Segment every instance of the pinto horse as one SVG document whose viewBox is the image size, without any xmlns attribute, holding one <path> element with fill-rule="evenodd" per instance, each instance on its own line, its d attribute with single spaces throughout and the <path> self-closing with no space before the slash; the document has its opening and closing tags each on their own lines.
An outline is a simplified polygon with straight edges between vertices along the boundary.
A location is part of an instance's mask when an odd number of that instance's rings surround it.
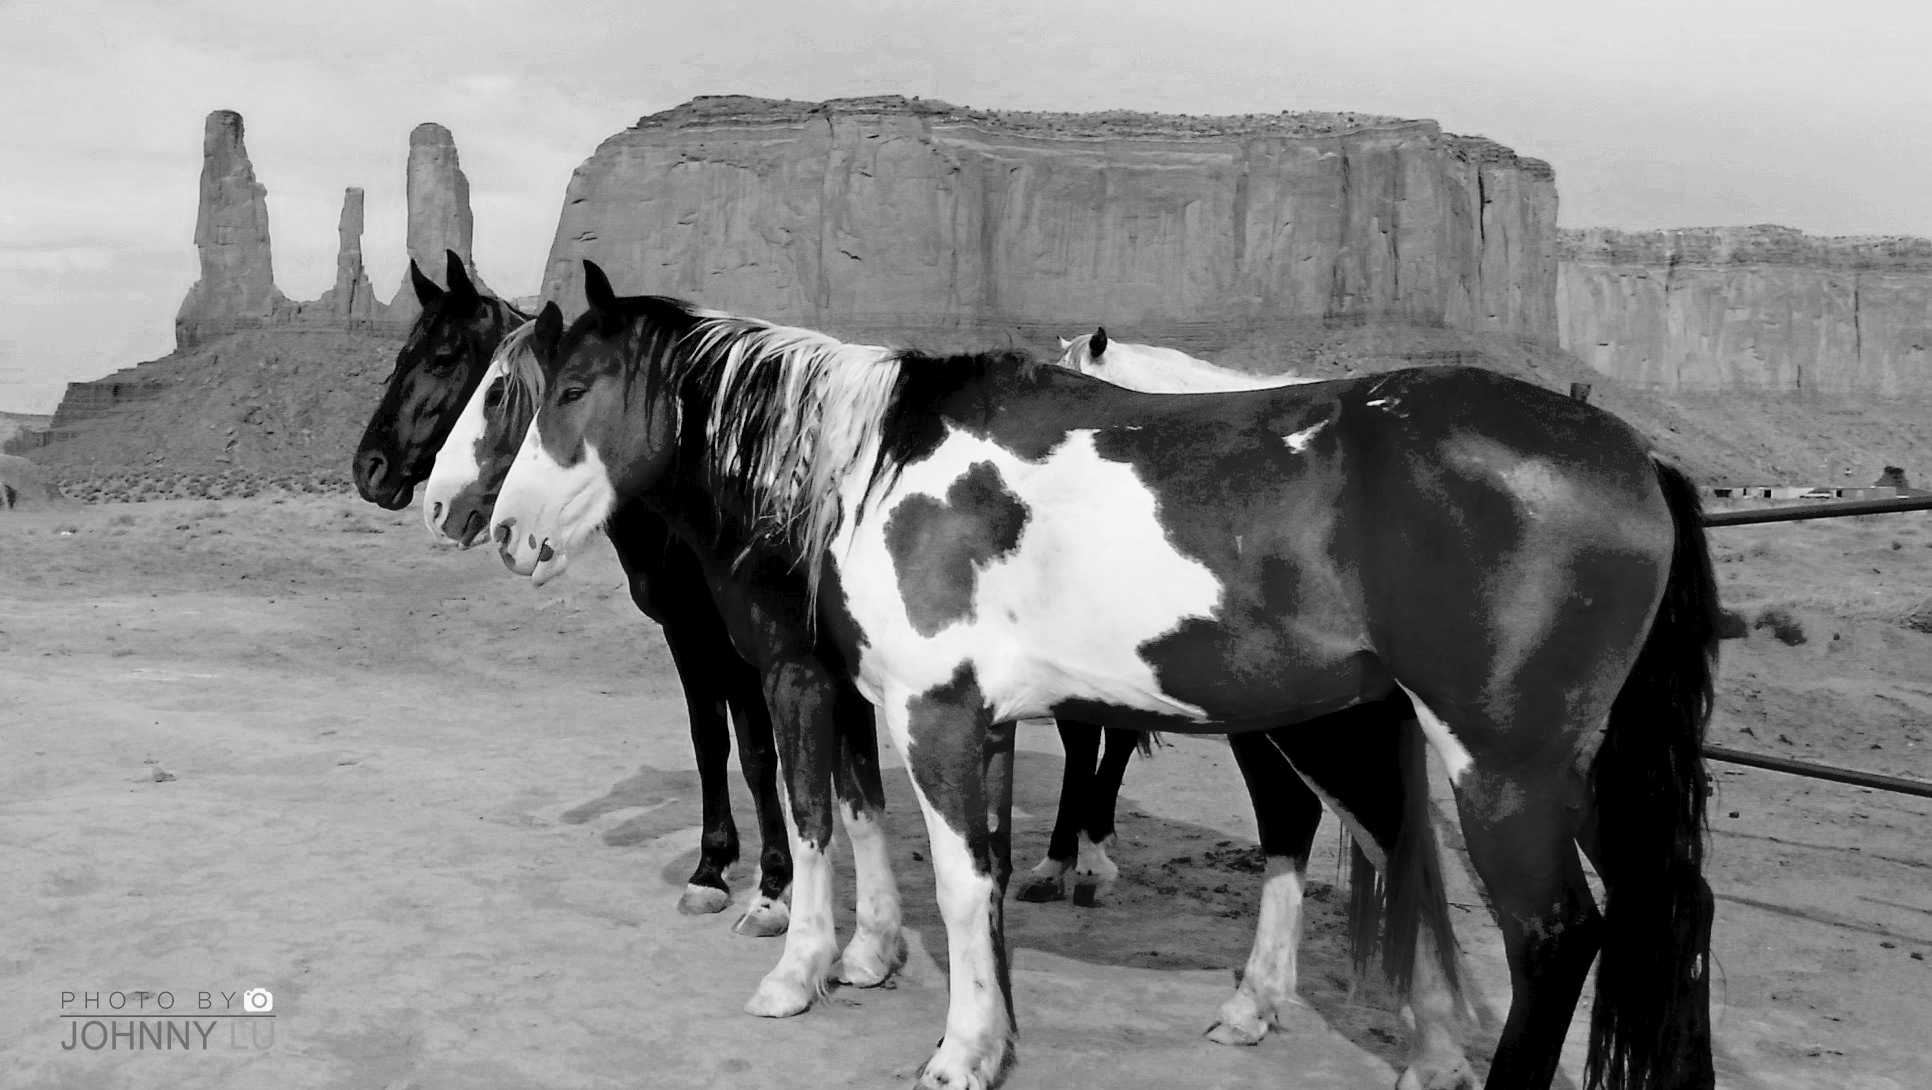
<svg viewBox="0 0 1932 1090">
<path fill-rule="evenodd" d="M 1222 1044 L 1257 1044 L 1294 999 L 1302 881 L 1319 818 L 1320 804 L 1287 765 L 1283 749 L 1259 734 L 1235 739 L 1236 757 L 1250 783 L 1270 785 L 1255 792 L 1257 821 L 1268 858 L 1261 927 L 1238 991 L 1223 1007 L 1208 1035 Z M 507 337 L 436 459 L 425 493 L 425 517 L 432 531 L 469 546 L 492 509 L 546 384 L 530 346 L 534 322 Z M 1097 777 L 1093 763 L 1102 728 L 1062 719 L 1061 728 L 1069 752 L 1053 840 L 1078 841 L 1075 901 L 1108 879 L 1114 866 L 1102 850 L 1110 824 L 1126 755 L 1142 732 L 1109 730 L 1128 739 L 1126 746 L 1111 746 Z M 1391 782 L 1378 793 L 1367 789 L 1379 771 L 1393 779 L 1398 761 L 1392 748 L 1384 744 L 1371 760 L 1351 753 L 1355 772 L 1332 766 L 1328 780 L 1352 785 L 1349 807 L 1338 810 L 1386 865 L 1391 856 L 1407 864 L 1428 904 L 1412 906 L 1410 913 L 1423 912 L 1432 932 L 1423 942 L 1451 941 L 1440 877 L 1433 869 L 1434 841 L 1427 835 L 1412 837 L 1407 855 L 1396 855 L 1402 798 L 1423 799 L 1427 785 Z M 1406 1086 L 1442 1088 L 1474 1084 L 1466 1062 L 1449 1031 L 1454 1008 L 1453 971 L 1445 976 L 1430 959 L 1416 975 L 1412 1005 L 1417 1026 Z M 1350 940 L 1358 969 L 1364 969 L 1380 937 L 1373 934 L 1384 909 L 1373 862 L 1359 848 Z M 1335 728 L 1351 732 L 1364 750 L 1370 737 L 1395 740 L 1396 708 L 1385 701 L 1334 715 Z M 777 584 L 763 578 L 744 588 L 753 600 L 777 599 L 772 614 L 783 614 L 800 591 L 794 572 Z M 778 1000 L 793 983 L 782 979 L 753 998 L 755 1013 L 791 1013 L 801 989 L 793 990 L 793 1004 Z M 1035 889 L 1045 884 L 1057 898 L 1072 850 L 1056 857 L 1050 849 L 1048 862 L 1033 874 Z M 532 577 L 547 581 L 566 569 L 570 554 L 553 549 L 541 552 Z M 1302 740 L 1291 739 L 1300 762 L 1334 760 Z M 1396 941 L 1387 963 L 1407 965 L 1415 956 Z M 896 931 L 880 922 L 875 916 L 874 931 Z"/>
<path fill-rule="evenodd" d="M 768 713 L 757 675 L 738 658 L 689 552 L 666 534 L 662 522 L 639 511 L 611 536 L 636 607 L 662 627 L 685 694 L 702 795 L 702 829 L 699 860 L 678 903 L 686 914 L 721 913 L 731 901 L 726 871 L 739 857 L 739 838 L 729 798 L 730 719 L 739 736 L 740 761 L 761 829 L 760 887 L 733 930 L 751 936 L 777 935 L 787 928 L 789 911 L 782 899 L 791 878 L 789 847 L 777 796 L 775 751 Z M 455 252 L 447 252 L 447 290 L 439 287 L 411 261 L 411 280 L 423 309 L 407 339 L 354 460 L 355 480 L 363 498 L 393 511 L 408 506 L 416 486 L 429 477 L 436 457 L 483 377 L 502 340 L 531 319 L 503 301 L 478 294 Z"/>
<path fill-rule="evenodd" d="M 1707 967 L 1712 901 L 1701 872 L 1707 775 L 1700 754 L 1715 665 L 1716 596 L 1694 488 L 1631 428 L 1595 407 L 1477 368 L 1441 367 L 1235 393 L 1147 395 L 1005 353 L 936 357 L 867 348 L 648 296 L 618 300 L 601 271 L 586 262 L 587 311 L 566 329 L 553 303 L 539 315 L 532 341 L 550 383 L 497 500 L 490 534 L 515 572 L 536 574 L 546 553 L 570 551 L 624 503 L 646 502 L 712 558 L 744 557 L 772 575 L 799 574 L 811 621 L 881 711 L 925 813 L 952 971 L 946 1034 L 920 1074 L 925 1086 L 994 1086 L 1013 1062 L 1015 1031 L 1003 936 L 1003 892 L 1010 870 L 1011 720 L 1064 714 L 1109 725 L 1210 734 L 1264 732 L 1299 774 L 1350 811 L 1363 794 L 1347 773 L 1387 745 L 1413 770 L 1426 743 L 1447 766 L 1471 860 L 1494 905 L 1511 969 L 1512 1001 L 1486 1085 L 1547 1087 L 1590 963 L 1602 952 L 1589 1054 L 1589 1082 L 1617 1087 L 1712 1086 Z M 783 738 L 799 887 L 823 887 L 830 808 L 819 803 L 833 739 L 806 733 Z M 817 988 L 830 961 L 829 913 L 817 913 L 761 987 Z M 1400 705 L 1398 735 L 1335 730 L 1332 714 Z M 1406 804 L 1394 843 L 1399 854 L 1427 822 Z M 1591 855 L 1607 893 L 1598 911 L 1577 849 Z M 1404 868 L 1390 862 L 1391 904 L 1404 901 Z"/>
</svg>

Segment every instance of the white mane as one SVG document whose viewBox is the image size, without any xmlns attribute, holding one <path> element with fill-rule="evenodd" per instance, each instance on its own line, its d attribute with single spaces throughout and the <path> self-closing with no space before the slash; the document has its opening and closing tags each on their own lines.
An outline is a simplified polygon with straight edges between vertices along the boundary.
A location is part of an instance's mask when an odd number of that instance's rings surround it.
<svg viewBox="0 0 1932 1090">
<path fill-rule="evenodd" d="M 806 567 L 810 596 L 816 597 L 821 558 L 843 518 L 838 492 L 850 473 L 871 471 L 866 459 L 877 452 L 880 429 L 902 367 L 898 351 L 880 346 L 848 344 L 819 332 L 697 310 L 700 320 L 679 345 L 683 356 L 670 376 L 674 389 L 706 388 L 709 408 L 704 422 L 708 468 L 719 481 L 741 481 L 754 533 L 775 533 L 797 548 Z"/>
</svg>

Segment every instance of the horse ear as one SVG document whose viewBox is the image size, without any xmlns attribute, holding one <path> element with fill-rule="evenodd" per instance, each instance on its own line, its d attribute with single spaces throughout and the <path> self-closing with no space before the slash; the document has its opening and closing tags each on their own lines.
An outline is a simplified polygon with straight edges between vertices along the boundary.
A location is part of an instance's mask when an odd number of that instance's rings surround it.
<svg viewBox="0 0 1932 1090">
<path fill-rule="evenodd" d="M 409 263 L 410 276 L 416 296 L 420 305 L 426 308 L 441 299 L 446 292 L 425 276 L 412 257 Z"/>
<path fill-rule="evenodd" d="M 602 269 L 592 261 L 585 259 L 583 263 L 585 272 L 585 295 L 590 310 L 606 314 L 616 310 L 617 298 L 608 278 Z"/>
<path fill-rule="evenodd" d="M 531 336 L 530 346 L 540 365 L 547 371 L 551 369 L 563 331 L 563 320 L 561 311 L 555 301 L 546 303 L 535 320 L 536 324 Z"/>
<path fill-rule="evenodd" d="M 446 250 L 447 266 L 447 282 L 449 286 L 449 294 L 459 301 L 473 302 L 479 299 L 479 294 L 468 275 L 461 257 L 452 250 Z"/>
<path fill-rule="evenodd" d="M 1057 337 L 1060 350 L 1064 351 L 1070 347 L 1072 342 L 1063 337 Z"/>
<path fill-rule="evenodd" d="M 1108 345 L 1107 334 L 1103 327 L 1097 327 L 1096 331 L 1089 343 L 1089 352 L 1092 357 L 1097 358 L 1105 352 Z"/>
</svg>

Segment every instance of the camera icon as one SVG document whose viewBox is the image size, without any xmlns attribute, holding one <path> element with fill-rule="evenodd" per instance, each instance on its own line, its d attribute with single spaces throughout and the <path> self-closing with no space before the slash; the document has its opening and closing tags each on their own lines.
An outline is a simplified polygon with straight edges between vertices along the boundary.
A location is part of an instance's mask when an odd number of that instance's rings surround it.
<svg viewBox="0 0 1932 1090">
<path fill-rule="evenodd" d="M 265 1013 L 273 1011 L 273 995 L 267 989 L 255 988 L 244 991 L 241 997 L 241 1001 L 244 1012 L 249 1013 Z"/>
</svg>

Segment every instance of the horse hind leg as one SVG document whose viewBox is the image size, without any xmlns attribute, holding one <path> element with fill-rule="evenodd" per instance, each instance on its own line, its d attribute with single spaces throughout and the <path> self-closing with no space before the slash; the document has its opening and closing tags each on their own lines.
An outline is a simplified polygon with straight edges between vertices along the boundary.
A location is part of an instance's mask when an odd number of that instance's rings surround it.
<svg viewBox="0 0 1932 1090">
<path fill-rule="evenodd" d="M 1073 871 L 1075 883 L 1073 902 L 1078 907 L 1091 907 L 1106 895 L 1118 878 L 1119 869 L 1110 857 L 1109 846 L 1115 839 L 1115 815 L 1126 768 L 1142 735 L 1138 732 L 1106 727 L 1104 754 L 1092 778 Z"/>
<path fill-rule="evenodd" d="M 1292 767 L 1305 791 L 1311 789 L 1336 813 L 1353 840 L 1356 861 L 1350 921 L 1350 945 L 1358 971 L 1364 971 L 1379 948 L 1389 980 L 1405 1000 L 1414 1021 L 1405 1068 L 1397 1084 L 1400 1090 L 1473 1090 L 1476 1078 L 1455 1036 L 1461 1000 L 1454 943 L 1438 849 L 1429 813 L 1425 743 L 1411 717 L 1411 703 L 1400 694 L 1263 736 Z"/>
<path fill-rule="evenodd" d="M 1206 1035 L 1219 1044 L 1257 1045 L 1288 1008 L 1302 1005 L 1297 993 L 1297 960 L 1302 928 L 1302 906 L 1306 867 L 1321 815 L 1321 803 L 1296 774 L 1282 752 L 1263 735 L 1254 733 L 1231 736 L 1230 743 L 1251 797 L 1266 863 L 1260 914 L 1254 944 L 1234 995 L 1223 1003 Z"/>
<path fill-rule="evenodd" d="M 1577 1002 L 1600 941 L 1601 919 L 1587 884 L 1575 842 L 1581 811 L 1581 799 L 1551 785 L 1574 781 L 1561 771 L 1540 778 L 1518 769 L 1506 774 L 1474 768 L 1456 782 L 1456 797 L 1471 863 L 1487 888 L 1503 938 L 1511 976 L 1511 1005 L 1491 1066 L 1487 1087 L 1545 1088 L 1551 1084 Z"/>
<path fill-rule="evenodd" d="M 1015 895 L 1018 900 L 1037 904 L 1065 899 L 1065 875 L 1076 866 L 1081 848 L 1082 826 L 1094 787 L 1096 763 L 1099 757 L 1102 733 L 1099 726 L 1064 720 L 1055 720 L 1064 751 L 1063 775 L 1055 822 L 1045 858 L 1028 872 Z"/>
</svg>

